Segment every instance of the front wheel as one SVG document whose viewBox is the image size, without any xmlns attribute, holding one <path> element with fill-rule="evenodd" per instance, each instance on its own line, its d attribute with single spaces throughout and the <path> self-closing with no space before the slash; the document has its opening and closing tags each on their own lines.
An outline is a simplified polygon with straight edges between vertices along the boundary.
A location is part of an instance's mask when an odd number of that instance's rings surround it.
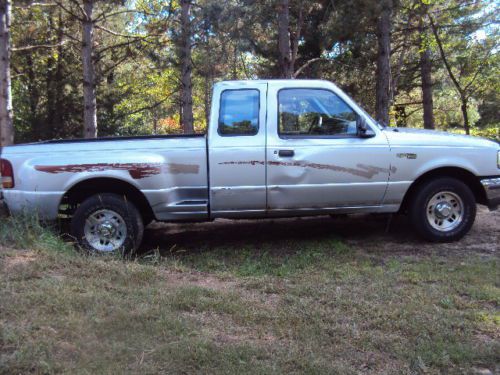
<svg viewBox="0 0 500 375">
<path fill-rule="evenodd" d="M 114 253 L 119 252 L 125 255 L 130 254 L 137 250 L 142 240 L 144 228 L 142 217 L 134 205 L 123 197 L 115 194 L 101 193 L 90 197 L 80 204 L 73 216 L 71 223 L 71 232 L 78 242 L 79 246 L 85 250 L 95 253 Z"/>
<path fill-rule="evenodd" d="M 469 187 L 459 180 L 452 178 L 439 178 L 427 182 L 420 186 L 410 203 L 410 218 L 418 234 L 429 241 L 438 242 L 449 242 L 458 240 L 468 233 L 474 222 L 476 214 L 476 205 L 475 198 Z"/>
</svg>

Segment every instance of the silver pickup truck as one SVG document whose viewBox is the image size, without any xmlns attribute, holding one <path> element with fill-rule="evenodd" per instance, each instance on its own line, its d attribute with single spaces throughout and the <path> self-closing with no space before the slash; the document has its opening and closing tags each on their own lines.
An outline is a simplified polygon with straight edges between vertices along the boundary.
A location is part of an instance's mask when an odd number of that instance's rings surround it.
<svg viewBox="0 0 500 375">
<path fill-rule="evenodd" d="M 198 221 L 219 218 L 261 218 L 344 213 L 408 213 L 418 235 L 430 241 L 454 241 L 465 235 L 473 225 L 477 202 L 495 209 L 500 202 L 500 148 L 498 143 L 488 140 L 439 132 L 381 126 L 331 82 L 317 80 L 260 80 L 223 82 L 215 85 L 208 135 L 181 135 L 111 138 L 43 142 L 5 147 L 1 154 L 1 169 L 4 200 L 11 213 L 35 212 L 43 219 L 53 220 L 62 214 L 71 217 L 71 233 L 82 247 L 96 252 L 133 251 L 141 244 L 144 226 L 153 221 Z"/>
</svg>

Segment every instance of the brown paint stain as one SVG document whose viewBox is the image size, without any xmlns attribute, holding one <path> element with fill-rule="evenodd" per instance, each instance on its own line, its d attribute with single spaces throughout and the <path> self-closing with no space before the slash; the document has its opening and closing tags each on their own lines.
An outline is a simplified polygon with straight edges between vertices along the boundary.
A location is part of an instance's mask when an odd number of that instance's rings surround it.
<svg viewBox="0 0 500 375">
<path fill-rule="evenodd" d="M 266 163 L 270 166 L 297 167 L 312 168 L 322 170 L 329 170 L 337 172 L 342 172 L 369 179 L 380 173 L 394 173 L 397 171 L 396 167 L 384 168 L 361 164 L 356 165 L 357 169 L 344 167 L 331 164 L 308 163 L 297 161 L 288 162 L 276 161 L 269 161 Z M 257 161 L 253 160 L 251 161 L 231 161 L 218 163 L 221 165 L 265 165 L 265 161 Z"/>
<path fill-rule="evenodd" d="M 34 166 L 35 170 L 42 172 L 54 174 L 65 173 L 98 172 L 113 170 L 121 170 L 128 171 L 130 175 L 133 179 L 140 179 L 164 173 L 177 174 L 197 174 L 199 171 L 199 166 L 197 165 L 170 163 L 98 163 L 94 164 L 76 164 L 52 166 Z"/>
</svg>

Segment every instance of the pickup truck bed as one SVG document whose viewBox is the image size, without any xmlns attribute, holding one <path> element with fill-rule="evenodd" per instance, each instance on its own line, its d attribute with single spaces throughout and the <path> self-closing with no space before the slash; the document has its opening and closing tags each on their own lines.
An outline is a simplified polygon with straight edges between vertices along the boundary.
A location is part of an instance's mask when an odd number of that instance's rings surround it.
<svg viewBox="0 0 500 375">
<path fill-rule="evenodd" d="M 15 212 L 25 207 L 35 211 L 43 218 L 54 219 L 57 215 L 62 197 L 81 182 L 91 179 L 126 181 L 144 194 L 157 220 L 169 220 L 197 218 L 202 219 L 207 217 L 207 160 L 206 137 L 202 135 L 169 135 L 161 136 L 103 138 L 91 140 L 79 140 L 49 141 L 10 147 L 16 155 L 9 159 L 15 171 L 21 171 L 16 177 L 17 182 L 23 182 L 23 191 L 13 190 L 6 192 L 9 202 L 9 208 Z"/>
</svg>

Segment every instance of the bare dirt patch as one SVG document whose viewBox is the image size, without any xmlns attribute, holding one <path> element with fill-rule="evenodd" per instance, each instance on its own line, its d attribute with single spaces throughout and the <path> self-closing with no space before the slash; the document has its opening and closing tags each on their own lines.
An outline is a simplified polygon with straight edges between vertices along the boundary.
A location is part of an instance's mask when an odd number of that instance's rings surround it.
<svg viewBox="0 0 500 375">
<path fill-rule="evenodd" d="M 0 258 L 0 264 L 5 272 L 10 272 L 16 269 L 25 267 L 36 260 L 37 258 L 36 254 L 32 251 L 22 250 L 10 250 L 14 254 L 4 258 Z M 7 249 L 0 247 L 0 252 L 8 251 Z"/>
<path fill-rule="evenodd" d="M 226 291 L 233 290 L 238 284 L 235 280 L 231 280 L 219 278 L 206 273 L 196 272 L 177 272 L 166 269 L 161 269 L 160 274 L 168 285 L 173 287 L 184 286 L 195 286 L 220 291 Z"/>
</svg>

